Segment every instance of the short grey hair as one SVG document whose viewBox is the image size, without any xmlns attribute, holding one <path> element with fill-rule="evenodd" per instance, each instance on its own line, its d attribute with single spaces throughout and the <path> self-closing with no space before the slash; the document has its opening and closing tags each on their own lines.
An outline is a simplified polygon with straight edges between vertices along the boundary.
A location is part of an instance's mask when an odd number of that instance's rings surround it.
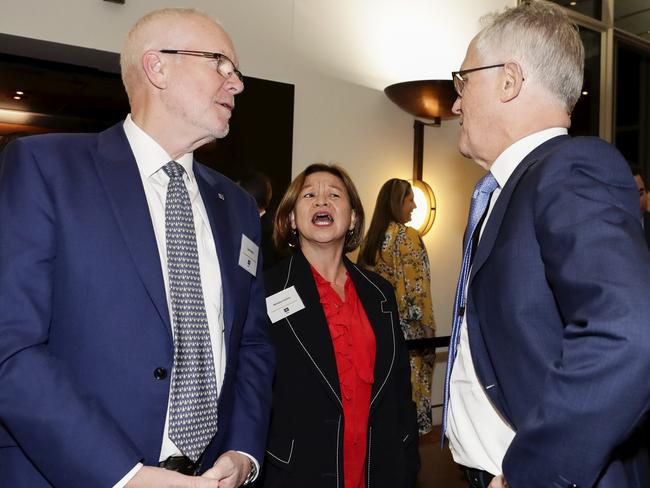
<svg viewBox="0 0 650 488">
<path fill-rule="evenodd" d="M 120 62 L 122 81 L 131 103 L 139 82 L 144 75 L 141 71 L 141 56 L 150 49 L 178 48 L 175 46 L 159 45 L 167 41 L 173 32 L 176 20 L 193 17 L 208 20 L 221 28 L 221 24 L 207 14 L 195 9 L 187 8 L 164 8 L 150 12 L 139 19 L 130 30 L 125 39 L 121 53 Z"/>
<path fill-rule="evenodd" d="M 570 115 L 582 91 L 584 64 L 584 48 L 578 32 L 578 27 L 571 21 L 563 8 L 556 4 L 543 0 L 532 0 L 511 8 L 507 8 L 503 13 L 486 16 L 481 21 L 486 25 L 477 36 L 475 45 L 482 57 L 499 55 L 500 59 L 490 59 L 490 62 L 504 62 L 511 59 L 521 64 L 525 77 L 536 81 L 564 106 Z"/>
</svg>

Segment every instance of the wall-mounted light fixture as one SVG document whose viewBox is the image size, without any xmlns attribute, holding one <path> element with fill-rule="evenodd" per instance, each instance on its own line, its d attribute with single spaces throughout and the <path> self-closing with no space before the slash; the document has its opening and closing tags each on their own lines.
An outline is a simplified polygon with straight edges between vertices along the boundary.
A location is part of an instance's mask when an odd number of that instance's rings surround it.
<svg viewBox="0 0 650 488">
<path fill-rule="evenodd" d="M 413 179 L 411 182 L 417 207 L 412 215 L 411 224 L 422 235 L 426 234 L 430 229 L 435 219 L 436 209 L 436 199 L 431 187 L 422 179 L 424 126 L 440 127 L 442 120 L 456 117 L 451 110 L 456 97 L 452 80 L 421 80 L 394 84 L 386 87 L 384 91 L 390 100 L 407 112 L 415 117 L 414 126 Z M 424 118 L 427 122 L 419 120 Z"/>
</svg>

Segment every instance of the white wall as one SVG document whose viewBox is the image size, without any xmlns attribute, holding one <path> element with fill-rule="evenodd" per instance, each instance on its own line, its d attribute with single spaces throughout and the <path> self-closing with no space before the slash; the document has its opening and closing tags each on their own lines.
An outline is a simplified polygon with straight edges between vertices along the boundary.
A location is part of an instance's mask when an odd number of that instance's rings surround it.
<svg viewBox="0 0 650 488">
<path fill-rule="evenodd" d="M 478 18 L 488 11 L 515 4 L 516 0 L 459 0 L 452 3 L 445 0 L 405 0 L 397 10 L 386 0 L 365 1 L 366 13 L 371 12 L 382 30 L 373 32 L 361 3 L 337 0 L 330 11 L 322 7 L 331 0 L 238 0 L 200 0 L 167 2 L 158 0 L 127 0 L 125 6 L 94 0 L 2 0 L 0 32 L 109 51 L 119 51 L 123 37 L 136 19 L 152 9 L 171 6 L 184 6 L 202 9 L 220 19 L 233 38 L 244 72 L 252 76 L 295 84 L 293 176 L 314 161 L 336 162 L 348 170 L 358 187 L 369 220 L 372 214 L 377 192 L 382 183 L 390 177 L 410 178 L 412 170 L 413 120 L 389 101 L 377 87 L 388 85 L 391 77 L 403 80 L 442 77 L 461 63 L 467 43 L 478 28 Z M 479 167 L 459 156 L 456 149 L 458 121 L 444 121 L 441 128 L 425 128 L 424 177 L 436 194 L 438 211 L 433 228 L 424 238 L 432 267 L 432 288 L 438 335 L 449 335 L 452 305 L 461 254 L 460 247 L 472 187 L 482 173 Z M 445 356 L 441 355 L 435 374 L 435 403 L 440 403 Z M 417 31 L 408 32 L 408 18 L 417 20 Z M 398 22 L 394 17 L 401 12 L 409 17 Z M 386 46 L 391 47 L 390 63 L 386 62 Z M 408 44 L 400 49 L 391 49 L 400 42 Z M 372 49 L 380 38 L 381 50 Z M 272 114 L 262 114 L 267 119 L 272 123 Z M 337 58 L 345 61 L 336 69 Z M 418 72 L 409 71 L 415 65 Z"/>
</svg>

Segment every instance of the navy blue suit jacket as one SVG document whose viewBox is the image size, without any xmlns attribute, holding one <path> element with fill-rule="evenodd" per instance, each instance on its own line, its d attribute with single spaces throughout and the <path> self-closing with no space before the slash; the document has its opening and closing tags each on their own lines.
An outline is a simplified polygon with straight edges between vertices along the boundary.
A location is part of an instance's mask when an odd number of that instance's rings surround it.
<svg viewBox="0 0 650 488">
<path fill-rule="evenodd" d="M 585 487 L 617 488 L 650 486 L 647 474 L 628 467 L 638 459 L 638 447 L 631 437 L 650 407 L 650 257 L 638 219 L 638 193 L 625 160 L 612 146 L 598 139 L 561 136 L 542 144 L 523 160 L 505 185 L 487 222 L 474 259 L 470 279 L 467 308 L 470 346 L 476 371 L 492 403 L 517 432 L 503 462 L 504 475 L 513 488 Z"/>
<path fill-rule="evenodd" d="M 106 487 L 118 482 L 137 462 L 158 465 L 173 362 L 173 341 L 158 250 L 138 168 L 120 123 L 100 134 L 50 135 L 19 139 L 5 149 L 0 178 L 0 485 L 15 487 Z M 195 162 L 194 171 L 214 235 L 223 285 L 225 334 L 227 365 L 219 402 L 218 431 L 205 452 L 201 470 L 209 468 L 221 452 L 232 449 L 246 451 L 262 462 L 270 409 L 274 354 L 267 335 L 261 261 L 255 278 L 238 265 L 242 234 L 260 244 L 259 215 L 253 199 L 223 176 Z M 162 380 L 153 376 L 158 367 L 169 372 Z"/>
</svg>

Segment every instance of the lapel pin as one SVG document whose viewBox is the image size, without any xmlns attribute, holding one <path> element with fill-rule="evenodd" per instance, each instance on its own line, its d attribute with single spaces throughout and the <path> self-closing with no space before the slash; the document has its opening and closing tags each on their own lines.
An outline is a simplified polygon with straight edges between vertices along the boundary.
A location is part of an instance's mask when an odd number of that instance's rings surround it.
<svg viewBox="0 0 650 488">
<path fill-rule="evenodd" d="M 218 193 L 217 195 L 220 200 L 225 201 L 225 198 L 223 194 L 222 193 Z"/>
</svg>

